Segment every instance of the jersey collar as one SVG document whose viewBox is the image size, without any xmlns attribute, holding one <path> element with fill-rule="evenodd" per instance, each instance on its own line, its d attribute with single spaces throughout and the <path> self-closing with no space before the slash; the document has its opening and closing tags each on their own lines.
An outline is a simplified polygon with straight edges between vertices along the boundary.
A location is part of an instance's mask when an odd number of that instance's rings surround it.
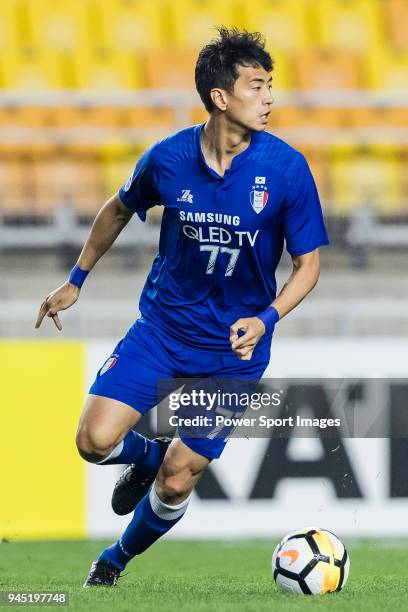
<svg viewBox="0 0 408 612">
<path fill-rule="evenodd" d="M 238 169 L 246 160 L 253 149 L 259 137 L 259 132 L 252 132 L 250 144 L 245 150 L 233 157 L 231 167 L 225 171 L 224 176 L 219 175 L 216 171 L 209 167 L 205 159 L 201 146 L 201 133 L 204 127 L 205 123 L 203 123 L 196 126 L 195 131 L 196 145 L 198 149 L 199 156 L 207 172 L 214 178 L 222 181 L 229 175 Z"/>
</svg>

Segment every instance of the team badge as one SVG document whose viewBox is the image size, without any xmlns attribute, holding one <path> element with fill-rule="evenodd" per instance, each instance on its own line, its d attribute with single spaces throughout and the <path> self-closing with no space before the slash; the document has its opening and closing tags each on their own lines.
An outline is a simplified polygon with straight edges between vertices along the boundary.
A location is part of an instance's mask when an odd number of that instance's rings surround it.
<svg viewBox="0 0 408 612">
<path fill-rule="evenodd" d="M 117 362 L 118 355 L 111 355 L 113 356 L 109 357 L 102 367 L 99 374 L 102 375 L 106 373 L 109 370 L 114 367 Z"/>
<path fill-rule="evenodd" d="M 250 202 L 253 209 L 258 214 L 264 209 L 267 203 L 268 199 L 268 192 L 264 191 L 252 190 L 249 195 L 250 197 Z"/>
</svg>

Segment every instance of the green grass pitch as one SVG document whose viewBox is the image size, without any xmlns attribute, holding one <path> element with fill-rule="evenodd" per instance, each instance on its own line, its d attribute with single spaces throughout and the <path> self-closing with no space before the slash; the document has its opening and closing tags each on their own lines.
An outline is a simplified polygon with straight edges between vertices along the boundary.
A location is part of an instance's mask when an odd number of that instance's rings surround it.
<svg viewBox="0 0 408 612">
<path fill-rule="evenodd" d="M 159 542 L 128 566 L 127 574 L 115 589 L 83 589 L 82 584 L 90 565 L 106 542 L 97 541 L 39 542 L 0 542 L 0 590 L 69 591 L 70 604 L 67 610 L 101 611 L 178 612 L 246 612 L 316 610 L 351 611 L 392 610 L 396 612 L 408 609 L 408 541 L 346 541 L 351 559 L 350 579 L 342 593 L 314 597 L 285 595 L 278 592 L 271 576 L 270 563 L 275 541 L 257 540 L 185 542 L 168 540 Z"/>
</svg>

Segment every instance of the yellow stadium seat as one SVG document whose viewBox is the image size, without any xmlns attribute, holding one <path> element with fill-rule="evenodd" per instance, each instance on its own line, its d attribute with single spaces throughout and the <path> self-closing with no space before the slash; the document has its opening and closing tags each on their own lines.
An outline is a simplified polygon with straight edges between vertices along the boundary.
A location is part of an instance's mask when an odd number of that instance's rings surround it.
<svg viewBox="0 0 408 612">
<path fill-rule="evenodd" d="M 106 142 L 99 148 L 101 166 L 100 164 L 101 181 L 104 199 L 111 197 L 127 180 L 133 171 L 138 160 L 145 150 L 153 143 L 151 142 L 141 143 L 136 146 L 124 144 L 125 143 L 110 141 L 112 142 Z M 154 223 L 160 223 L 163 210 L 162 206 L 156 206 L 148 211 L 148 221 Z"/>
<path fill-rule="evenodd" d="M 369 107 L 365 108 L 357 108 L 349 109 L 350 123 L 353 127 L 381 127 L 408 128 L 408 107 Z"/>
<path fill-rule="evenodd" d="M 164 46 L 166 33 L 164 28 L 166 21 L 163 17 L 163 11 L 165 7 L 163 0 L 99 0 L 98 5 L 100 15 L 102 30 L 104 34 L 105 44 L 111 47 L 134 52 L 142 50 Z"/>
<path fill-rule="evenodd" d="M 322 146 L 322 147 L 314 145 L 309 147 L 302 145 L 299 148 L 306 158 L 309 165 L 317 187 L 319 195 L 323 208 L 326 213 L 330 211 L 330 184 L 329 159 L 326 146 Z"/>
<path fill-rule="evenodd" d="M 103 90 L 107 91 L 119 89 L 133 89 L 143 87 L 145 84 L 143 78 L 141 59 L 139 55 L 134 53 L 106 48 L 99 48 L 92 50 L 88 49 L 83 52 L 75 52 L 74 62 L 78 88 L 83 89 L 88 89 Z"/>
<path fill-rule="evenodd" d="M 272 84 L 274 89 L 279 90 L 284 90 L 293 89 L 294 86 L 293 71 L 290 64 L 288 54 L 272 48 L 271 46 L 268 50 L 270 53 L 274 63 L 272 75 L 273 80 Z"/>
<path fill-rule="evenodd" d="M 174 110 L 170 107 L 146 107 L 135 107 L 120 109 L 120 121 L 123 126 L 135 127 L 147 129 L 150 128 L 161 128 L 167 132 L 171 131 L 175 121 L 175 115 Z"/>
<path fill-rule="evenodd" d="M 359 52 L 369 50 L 371 46 L 379 44 L 383 39 L 383 22 L 380 5 L 376 0 L 319 0 L 312 3 L 312 20 L 316 33 L 316 40 L 317 46 L 326 48 L 328 47 Z"/>
<path fill-rule="evenodd" d="M 358 89 L 360 86 L 360 69 L 359 58 L 352 53 L 344 52 L 337 52 L 329 50 L 323 50 L 321 51 L 306 51 L 293 56 L 295 63 L 293 68 L 295 73 L 298 87 L 303 90 L 327 90 Z"/>
<path fill-rule="evenodd" d="M 26 166 L 19 157 L 12 155 L 5 157 L 0 157 L 0 213 L 4 215 L 25 214 L 29 214 L 28 204 L 26 198 L 27 192 L 24 188 L 25 174 L 27 170 Z"/>
<path fill-rule="evenodd" d="M 19 4 L 16 0 L 0 1 L 0 54 L 7 53 L 11 51 L 15 51 L 16 45 L 18 45 L 18 26 L 19 22 L 18 17 L 18 10 Z"/>
<path fill-rule="evenodd" d="M 66 206 L 81 214 L 91 214 L 103 204 L 100 180 L 100 175 L 96 158 L 88 156 L 76 156 L 69 154 L 65 155 L 41 156 L 37 157 L 32 165 L 31 172 L 35 187 L 36 199 L 35 210 L 37 214 L 48 214 L 54 212 L 59 208 Z"/>
<path fill-rule="evenodd" d="M 51 111 L 40 107 L 20 106 L 0 106 L 0 126 L 9 127 L 22 126 L 26 127 L 30 126 L 44 126 L 49 124 Z"/>
<path fill-rule="evenodd" d="M 120 109 L 107 106 L 83 106 L 77 107 L 59 106 L 55 109 L 54 122 L 59 127 L 80 127 L 95 126 L 99 127 L 110 126 L 118 126 L 120 122 Z"/>
<path fill-rule="evenodd" d="M 166 89 L 171 90 L 194 89 L 194 71 L 197 55 L 196 51 L 175 49 L 170 53 L 167 51 L 153 50 L 145 55 L 145 66 L 147 77 L 147 84 L 149 88 L 156 89 Z"/>
<path fill-rule="evenodd" d="M 1 178 L 0 197 L 0 208 L 3 214 L 7 216 L 33 216 L 42 215 L 47 213 L 46 206 L 40 199 L 33 170 L 35 163 L 38 158 L 37 152 L 25 145 L 8 146 L 8 156 L 0 158 L 0 174 Z"/>
<path fill-rule="evenodd" d="M 331 168 L 332 191 L 333 197 L 333 208 L 340 213 L 347 213 L 362 206 L 369 206 L 380 212 L 389 213 L 398 211 L 403 204 L 402 195 L 402 183 L 401 168 L 396 148 L 391 145 L 378 145 L 365 148 L 357 148 L 347 144 L 343 145 L 339 144 L 333 147 L 331 154 L 332 163 Z"/>
<path fill-rule="evenodd" d="M 97 28 L 87 19 L 86 6 L 86 0 L 25 0 L 28 8 L 29 21 L 31 25 L 33 43 L 36 48 L 40 48 L 52 53 L 56 51 L 64 52 L 85 49 L 94 39 Z"/>
<path fill-rule="evenodd" d="M 402 48 L 408 49 L 408 5 L 407 0 L 389 0 L 384 4 L 384 8 L 386 11 L 386 23 L 387 23 L 391 39 L 394 44 Z"/>
<path fill-rule="evenodd" d="M 208 118 L 208 114 L 204 107 L 202 106 L 194 106 L 192 110 L 191 121 L 192 124 L 197 125 L 195 124 L 200 124 L 206 122 Z"/>
<path fill-rule="evenodd" d="M 408 50 L 396 49 L 393 50 L 389 49 L 376 48 L 378 49 L 372 49 L 366 57 L 365 70 L 370 87 L 376 90 L 382 90 L 406 92 L 408 80 Z"/>
<path fill-rule="evenodd" d="M 169 9 L 171 32 L 171 36 L 173 44 L 180 47 L 187 47 L 196 49 L 200 47 L 216 36 L 215 26 L 223 25 L 227 26 L 240 25 L 241 23 L 240 12 L 237 8 L 237 3 L 232 0 L 179 0 L 170 2 Z"/>
<path fill-rule="evenodd" d="M 147 146 L 130 146 L 122 142 L 112 141 L 108 141 L 99 146 L 99 153 L 102 190 L 105 199 L 116 193 L 121 186 L 126 182 L 134 168 L 137 160 Z"/>
<path fill-rule="evenodd" d="M 297 127 L 301 128 L 328 127 L 340 127 L 345 124 L 345 110 L 334 107 L 316 107 L 312 106 L 296 107 L 287 105 L 279 106 L 277 105 L 272 108 L 271 118 L 275 126 L 284 127 Z"/>
<path fill-rule="evenodd" d="M 268 48 L 273 55 L 276 51 L 292 51 L 309 47 L 312 41 L 310 35 L 309 27 L 308 8 L 305 2 L 298 0 L 253 0 L 246 3 L 246 16 L 245 25 L 251 31 L 259 31 L 265 36 Z"/>
<path fill-rule="evenodd" d="M 64 79 L 59 58 L 56 54 L 46 53 L 38 49 L 31 49 L 26 52 L 10 52 L 0 58 L 0 68 L 4 78 L 3 87 L 7 89 L 32 90 L 56 89 L 64 87 Z"/>
</svg>

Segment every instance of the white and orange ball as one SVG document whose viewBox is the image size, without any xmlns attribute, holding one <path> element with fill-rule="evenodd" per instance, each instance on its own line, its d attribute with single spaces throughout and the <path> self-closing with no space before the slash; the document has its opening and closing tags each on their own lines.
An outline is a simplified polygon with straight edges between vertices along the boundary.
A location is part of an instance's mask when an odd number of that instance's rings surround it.
<svg viewBox="0 0 408 612">
<path fill-rule="evenodd" d="M 285 593 L 314 595 L 328 593 L 342 590 L 348 579 L 350 563 L 348 554 L 342 542 L 336 535 L 325 529 L 311 527 L 296 531 L 287 535 L 277 546 L 272 557 L 272 566 L 273 576 L 278 587 Z"/>
</svg>

